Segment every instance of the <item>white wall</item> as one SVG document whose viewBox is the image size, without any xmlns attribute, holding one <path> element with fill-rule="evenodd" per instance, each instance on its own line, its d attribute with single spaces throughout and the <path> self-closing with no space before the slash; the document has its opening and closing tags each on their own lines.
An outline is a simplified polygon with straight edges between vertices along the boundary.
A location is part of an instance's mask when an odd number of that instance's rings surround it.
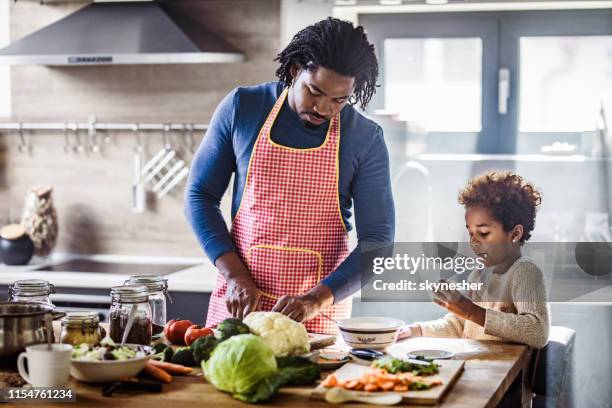
<svg viewBox="0 0 612 408">
<path fill-rule="evenodd" d="M 8 117 L 11 113 L 10 99 L 11 94 L 10 81 L 10 70 L 8 65 L 0 65 L 0 117 Z M 0 0 L 0 48 L 2 48 L 8 44 L 9 40 L 9 0 Z"/>
</svg>

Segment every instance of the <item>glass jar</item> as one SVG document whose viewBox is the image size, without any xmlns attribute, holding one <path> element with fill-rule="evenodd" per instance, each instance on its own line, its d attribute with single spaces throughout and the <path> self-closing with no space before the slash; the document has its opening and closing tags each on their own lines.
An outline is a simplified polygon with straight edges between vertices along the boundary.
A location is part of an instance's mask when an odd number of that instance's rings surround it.
<svg viewBox="0 0 612 408">
<path fill-rule="evenodd" d="M 36 302 L 53 305 L 50 299 L 50 294 L 55 292 L 55 287 L 46 280 L 38 279 L 29 279 L 25 280 L 18 280 L 9 285 L 8 293 L 9 295 L 9 302 L 17 302 L 21 301 Z"/>
<path fill-rule="evenodd" d="M 149 345 L 152 339 L 152 321 L 151 308 L 149 304 L 148 291 L 145 286 L 132 286 L 126 285 L 111 288 L 110 327 L 110 336 L 115 343 L 121 343 L 124 335 L 124 331 L 128 331 L 125 343 Z"/>
<path fill-rule="evenodd" d="M 67 312 L 66 316 L 61 321 L 60 343 L 70 344 L 74 346 L 84 343 L 95 345 L 99 343 L 101 339 L 105 337 L 106 333 L 103 327 L 99 326 L 99 318 L 98 313 L 89 311 L 77 311 L 73 312 Z"/>
<path fill-rule="evenodd" d="M 167 317 L 167 298 L 171 303 L 171 299 L 167 289 L 168 288 L 167 279 L 153 275 L 135 275 L 137 276 L 132 276 L 124 283 L 130 285 L 145 286 L 148 291 L 149 303 L 151 308 L 152 318 L 152 335 L 153 339 L 158 339 L 162 336 Z"/>
</svg>

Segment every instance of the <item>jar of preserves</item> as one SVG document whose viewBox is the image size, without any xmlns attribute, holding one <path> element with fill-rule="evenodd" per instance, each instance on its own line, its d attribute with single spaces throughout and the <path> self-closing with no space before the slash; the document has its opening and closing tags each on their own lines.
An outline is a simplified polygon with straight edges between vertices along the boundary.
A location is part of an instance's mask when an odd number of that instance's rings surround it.
<svg viewBox="0 0 612 408">
<path fill-rule="evenodd" d="M 98 313 L 89 311 L 76 311 L 72 312 L 67 312 L 66 316 L 61 321 L 60 343 L 70 344 L 75 346 L 84 343 L 95 345 L 99 343 L 101 339 L 105 337 L 106 333 L 103 327 L 99 326 L 99 318 Z"/>
<path fill-rule="evenodd" d="M 158 339 L 162 336 L 167 317 L 167 299 L 171 301 L 168 289 L 167 279 L 153 275 L 139 275 L 135 276 L 131 276 L 125 284 L 134 285 L 141 285 L 146 287 L 148 291 L 149 304 L 150 304 L 152 316 L 152 336 L 154 340 Z"/>
<path fill-rule="evenodd" d="M 8 293 L 9 295 L 9 302 L 35 302 L 53 305 L 49 295 L 56 292 L 54 286 L 45 280 L 39 279 L 27 279 L 25 280 L 18 280 L 9 285 Z"/>
<path fill-rule="evenodd" d="M 125 285 L 111 288 L 110 327 L 110 337 L 117 343 L 122 343 L 126 330 L 125 343 L 149 345 L 152 339 L 152 319 L 148 296 L 148 289 L 144 286 L 133 286 Z"/>
</svg>

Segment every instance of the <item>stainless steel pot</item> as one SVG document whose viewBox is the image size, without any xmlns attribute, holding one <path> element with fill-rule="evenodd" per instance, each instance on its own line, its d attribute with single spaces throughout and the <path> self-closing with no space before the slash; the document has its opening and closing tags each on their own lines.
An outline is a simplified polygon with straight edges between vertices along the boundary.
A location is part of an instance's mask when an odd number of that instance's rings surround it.
<svg viewBox="0 0 612 408">
<path fill-rule="evenodd" d="M 46 330 L 46 320 L 49 316 L 54 320 L 65 316 L 65 313 L 55 311 L 53 305 L 44 304 L 32 302 L 0 302 L 0 366 L 14 366 L 17 357 L 20 352 L 25 351 L 25 347 L 31 344 L 44 343 L 47 341 Z"/>
</svg>

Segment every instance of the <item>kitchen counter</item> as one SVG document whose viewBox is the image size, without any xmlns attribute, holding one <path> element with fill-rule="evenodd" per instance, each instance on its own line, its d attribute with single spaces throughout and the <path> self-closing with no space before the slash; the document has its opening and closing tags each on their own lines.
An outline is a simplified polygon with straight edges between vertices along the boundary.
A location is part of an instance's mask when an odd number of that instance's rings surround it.
<svg viewBox="0 0 612 408">
<path fill-rule="evenodd" d="M 122 285 L 128 276 L 124 274 L 113 273 L 87 272 L 53 271 L 36 270 L 49 265 L 74 259 L 77 255 L 68 254 L 54 254 L 50 260 L 33 260 L 30 265 L 20 266 L 8 266 L 0 263 L 0 285 L 6 285 L 19 279 L 45 279 L 57 287 L 76 288 L 108 289 L 113 286 Z M 210 293 L 214 288 L 217 270 L 206 258 L 155 257 L 111 255 L 100 255 L 86 256 L 78 255 L 81 258 L 93 260 L 131 263 L 170 264 L 185 264 L 185 268 L 162 276 L 168 279 L 169 292 L 193 292 Z"/>
<path fill-rule="evenodd" d="M 455 359 L 466 360 L 465 370 L 439 406 L 443 407 L 472 408 L 497 406 L 503 399 L 512 406 L 517 406 L 522 391 L 523 376 L 527 369 L 531 355 L 530 349 L 523 345 L 498 342 L 454 339 L 413 338 L 395 345 L 388 351 L 396 356 L 404 356 L 407 352 L 422 349 L 443 349 L 455 352 Z M 76 394 L 77 406 L 88 406 L 146 408 L 153 406 L 178 407 L 189 406 L 246 407 L 247 405 L 232 398 L 228 394 L 222 393 L 206 382 L 198 369 L 194 376 L 175 376 L 172 384 L 164 384 L 162 393 L 125 392 L 114 394 L 111 398 L 101 396 L 101 387 L 82 383 L 72 379 L 69 386 Z M 289 387 L 282 389 L 274 399 L 266 405 L 296 407 L 308 406 L 313 408 L 330 406 L 327 402 L 309 399 L 314 387 Z M 340 338 L 334 349 L 347 349 Z M 66 404 L 37 404 L 36 407 L 51 406 L 62 406 Z M 348 406 L 365 406 L 361 404 L 344 404 Z"/>
</svg>

